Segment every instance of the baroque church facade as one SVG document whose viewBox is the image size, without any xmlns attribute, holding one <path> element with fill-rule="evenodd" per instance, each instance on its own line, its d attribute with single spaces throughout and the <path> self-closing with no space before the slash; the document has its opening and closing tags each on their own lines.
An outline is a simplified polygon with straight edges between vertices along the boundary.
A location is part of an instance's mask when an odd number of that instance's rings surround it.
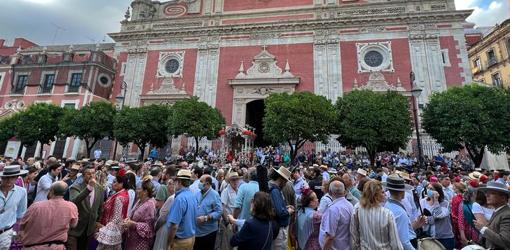
<svg viewBox="0 0 510 250">
<path fill-rule="evenodd" d="M 354 89 L 370 89 L 378 91 L 395 90 L 407 95 L 412 87 L 410 73 L 414 73 L 415 84 L 423 90 L 418 101 L 420 105 L 425 104 L 432 93 L 471 82 L 472 78 L 469 66 L 464 34 L 465 20 L 472 12 L 455 10 L 454 0 L 174 0 L 162 2 L 147 0 L 135 0 L 131 4 L 118 32 L 109 34 L 115 41 L 114 57 L 118 60 L 113 95 L 123 95 L 125 105 L 140 106 L 151 104 L 170 104 L 180 99 L 195 96 L 221 111 L 228 124 L 257 126 L 249 123 L 253 118 L 253 105 L 273 93 L 300 91 L 309 91 L 326 97 L 334 102 L 341 96 Z"/>
</svg>

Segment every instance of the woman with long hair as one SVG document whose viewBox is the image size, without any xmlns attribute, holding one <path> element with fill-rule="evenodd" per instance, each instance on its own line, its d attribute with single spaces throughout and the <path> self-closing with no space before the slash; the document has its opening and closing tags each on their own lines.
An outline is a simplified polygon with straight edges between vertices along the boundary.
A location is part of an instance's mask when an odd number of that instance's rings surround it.
<svg viewBox="0 0 510 250">
<path fill-rule="evenodd" d="M 127 184 L 125 176 L 118 175 L 114 180 L 112 184 L 112 188 L 115 193 L 107 199 L 103 206 L 103 210 L 100 221 L 101 227 L 96 235 L 96 238 L 99 243 L 97 250 L 110 249 L 115 249 L 120 250 L 122 241 L 122 231 L 121 222 L 127 217 L 127 213 L 129 202 L 129 196 L 127 190 Z"/>
<path fill-rule="evenodd" d="M 371 250 L 375 249 L 390 250 L 404 250 L 398 235 L 394 217 L 392 212 L 383 206 L 386 200 L 385 192 L 380 182 L 376 180 L 370 180 L 365 183 L 362 195 L 359 203 L 354 208 L 351 220 L 351 247 L 355 250 Z"/>
<path fill-rule="evenodd" d="M 125 175 L 127 188 L 125 189 L 128 191 L 129 199 L 128 212 L 128 216 L 131 216 L 133 207 L 136 199 L 136 177 L 134 173 L 132 172 L 127 172 Z"/>
<path fill-rule="evenodd" d="M 298 212 L 297 225 L 297 237 L 299 248 L 303 250 L 320 250 L 319 237 L 320 225 L 322 217 L 320 213 L 317 210 L 319 203 L 317 196 L 312 190 L 308 189 L 303 189 L 301 197 L 301 208 Z"/>
<path fill-rule="evenodd" d="M 274 220 L 275 216 L 272 201 L 268 193 L 259 191 L 254 196 L 251 203 L 251 211 L 252 217 L 244 222 L 239 232 L 236 233 L 230 240 L 230 244 L 233 248 L 237 246 L 239 250 L 270 250 L 272 246 L 272 241 L 276 238 L 279 229 L 277 224 Z M 231 223 L 243 223 L 239 220 L 235 220 L 230 214 L 228 217 Z"/>
<path fill-rule="evenodd" d="M 154 224 L 156 212 L 156 200 L 153 198 L 155 190 L 152 182 L 150 176 L 146 176 L 142 181 L 140 187 L 137 188 L 137 196 L 138 200 L 132 211 L 132 215 L 124 220 L 123 225 L 126 232 L 126 250 L 150 249 L 152 245 L 154 234 Z"/>
<path fill-rule="evenodd" d="M 448 250 L 453 250 L 455 246 L 454 234 L 453 232 L 450 214 L 450 210 L 449 203 L 445 199 L 442 186 L 438 183 L 434 183 L 428 185 L 426 192 L 428 196 L 420 201 L 422 209 L 431 215 L 427 217 L 429 229 L 428 231 L 430 236 L 436 239 Z"/>
</svg>

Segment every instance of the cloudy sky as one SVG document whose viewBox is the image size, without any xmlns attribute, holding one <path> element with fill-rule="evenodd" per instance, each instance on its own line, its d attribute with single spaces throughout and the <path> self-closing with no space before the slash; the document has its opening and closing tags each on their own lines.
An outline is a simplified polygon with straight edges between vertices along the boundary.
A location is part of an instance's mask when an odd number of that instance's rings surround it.
<svg viewBox="0 0 510 250">
<path fill-rule="evenodd" d="M 11 43 L 15 37 L 23 37 L 42 45 L 81 43 L 111 42 L 112 41 L 105 33 L 118 31 L 125 12 L 132 0 L 0 0 L 1 4 L 0 13 L 0 37 Z M 478 26 L 490 26 L 503 21 L 510 16 L 509 0 L 455 0 L 458 9 L 475 9 L 468 21 L 473 22 Z"/>
</svg>

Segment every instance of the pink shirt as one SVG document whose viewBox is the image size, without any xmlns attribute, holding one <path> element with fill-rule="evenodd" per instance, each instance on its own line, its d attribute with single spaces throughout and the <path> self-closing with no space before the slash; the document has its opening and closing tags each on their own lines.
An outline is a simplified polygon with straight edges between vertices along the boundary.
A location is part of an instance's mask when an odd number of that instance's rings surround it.
<svg viewBox="0 0 510 250">
<path fill-rule="evenodd" d="M 21 240 L 24 245 L 29 245 L 42 243 L 50 241 L 61 241 L 66 242 L 68 235 L 67 235 L 69 228 L 77 225 L 78 219 L 78 209 L 74 203 L 66 201 L 62 198 L 54 198 L 52 199 L 35 203 L 30 206 L 21 221 Z M 29 249 L 47 249 L 43 246 L 35 246 Z M 53 245 L 53 249 L 60 249 L 64 245 Z"/>
</svg>

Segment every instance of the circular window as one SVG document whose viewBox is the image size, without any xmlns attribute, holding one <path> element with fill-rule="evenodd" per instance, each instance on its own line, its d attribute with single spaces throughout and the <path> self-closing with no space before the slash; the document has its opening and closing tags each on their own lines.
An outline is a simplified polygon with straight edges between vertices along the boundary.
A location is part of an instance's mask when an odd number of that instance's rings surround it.
<svg viewBox="0 0 510 250">
<path fill-rule="evenodd" d="M 98 82 L 100 86 L 104 87 L 108 87 L 110 86 L 112 82 L 110 76 L 107 75 L 103 73 L 102 73 L 98 76 L 97 81 Z"/>
<path fill-rule="evenodd" d="M 180 63 L 177 59 L 173 58 L 172 58 L 167 61 L 166 60 L 165 66 L 165 70 L 166 72 L 171 74 L 175 73 L 179 70 L 180 64 Z"/>
<path fill-rule="evenodd" d="M 364 57 L 364 61 L 368 66 L 373 67 L 375 68 L 380 66 L 383 64 L 384 58 L 382 54 L 378 51 L 374 50 L 371 50 L 366 53 Z"/>
</svg>

